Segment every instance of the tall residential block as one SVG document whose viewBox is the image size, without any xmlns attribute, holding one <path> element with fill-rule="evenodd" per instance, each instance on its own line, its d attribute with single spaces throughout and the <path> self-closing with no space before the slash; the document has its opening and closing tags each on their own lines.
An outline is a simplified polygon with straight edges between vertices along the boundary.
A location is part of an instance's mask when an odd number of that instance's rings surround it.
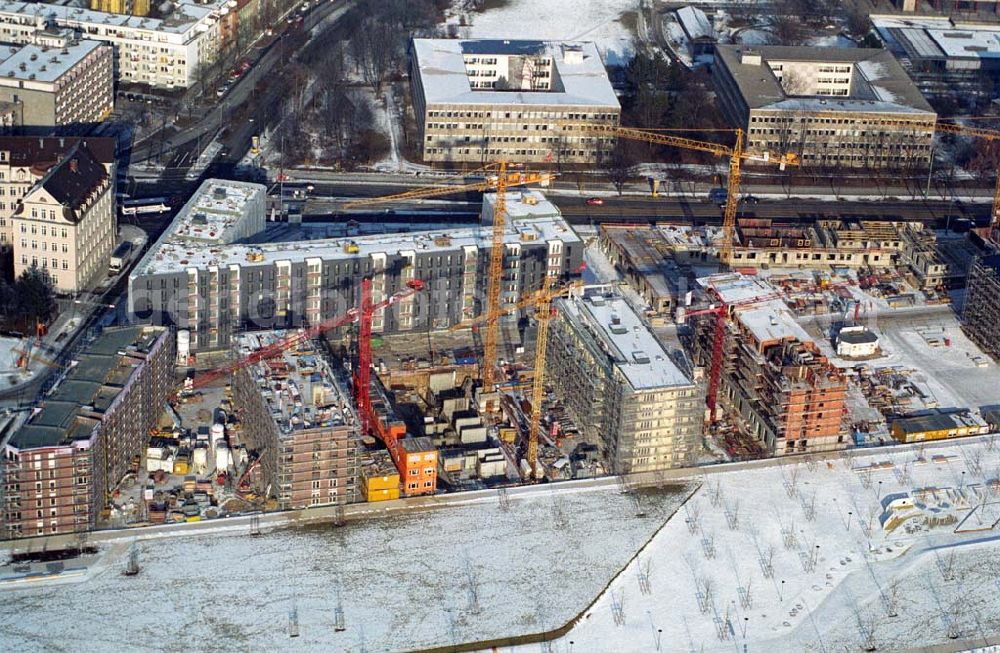
<svg viewBox="0 0 1000 653">
<path fill-rule="evenodd" d="M 585 436 L 597 439 L 609 471 L 622 474 L 655 471 L 691 465 L 696 462 L 701 440 L 704 411 L 704 391 L 676 366 L 652 332 L 623 297 L 607 286 L 589 286 L 581 294 L 555 300 L 556 317 L 549 328 L 546 377 Z"/>
<path fill-rule="evenodd" d="M 761 279 L 737 274 L 720 274 L 699 279 L 699 284 L 708 291 L 713 303 L 721 301 L 730 307 L 723 340 L 718 401 L 722 414 L 736 431 L 759 444 L 765 453 L 773 455 L 835 450 L 848 446 L 844 422 L 846 407 L 847 381 L 842 372 L 831 364 L 808 333 L 796 321 L 792 313 L 776 295 L 775 289 Z M 696 319 L 695 361 L 710 368 L 715 340 L 715 316 L 711 314 Z"/>
<path fill-rule="evenodd" d="M 242 242 L 264 228 L 264 186 L 227 181 L 207 180 L 133 270 L 129 279 L 129 310 L 135 321 L 173 326 L 190 331 L 193 352 L 228 348 L 234 335 L 243 330 L 293 328 L 338 317 L 359 304 L 361 279 L 371 277 L 374 303 L 405 289 L 413 278 L 424 281 L 424 291 L 375 312 L 372 331 L 382 334 L 444 328 L 482 314 L 492 241 L 489 226 L 360 236 L 352 238 L 249 244 Z M 560 279 L 576 273 L 582 260 L 582 242 L 563 220 L 557 208 L 536 191 L 508 193 L 508 217 L 504 239 L 504 278 L 500 301 L 512 304 L 541 288 L 546 277 Z M 493 198 L 487 194 L 483 208 L 484 221 L 490 221 Z"/>
<path fill-rule="evenodd" d="M 136 467 L 149 431 L 155 425 L 173 385 L 174 339 L 168 329 L 148 326 L 107 329 L 75 359 L 75 364 L 55 391 L 43 399 L 40 406 L 23 425 L 6 434 L 0 444 L 0 539 L 87 531 L 95 527 L 111 493 L 124 476 Z"/>
<path fill-rule="evenodd" d="M 317 343 L 307 340 L 286 351 L 279 357 L 265 360 L 238 371 L 235 376 L 233 388 L 235 403 L 242 417 L 241 437 L 251 457 L 260 460 L 262 492 L 269 489 L 281 509 L 299 509 L 318 505 L 352 503 L 357 499 L 359 421 L 349 392 Z M 239 355 L 247 355 L 278 340 L 279 336 L 272 332 L 245 334 L 239 338 Z"/>
<path fill-rule="evenodd" d="M 14 126 L 23 132 L 82 132 L 105 120 L 114 109 L 114 59 L 112 47 L 99 41 L 77 40 L 67 30 L 59 33 L 45 33 L 46 38 L 24 46 L 0 47 L 0 102 L 9 105 L 14 113 Z"/>
<path fill-rule="evenodd" d="M 562 42 L 523 40 L 472 40 L 414 39 L 412 45 L 412 66 L 413 102 L 425 162 L 486 164 L 502 159 L 513 162 L 584 164 L 600 164 L 613 146 L 613 138 L 582 132 L 571 123 L 585 122 L 618 125 L 621 109 L 596 46 L 591 42 Z"/>
</svg>

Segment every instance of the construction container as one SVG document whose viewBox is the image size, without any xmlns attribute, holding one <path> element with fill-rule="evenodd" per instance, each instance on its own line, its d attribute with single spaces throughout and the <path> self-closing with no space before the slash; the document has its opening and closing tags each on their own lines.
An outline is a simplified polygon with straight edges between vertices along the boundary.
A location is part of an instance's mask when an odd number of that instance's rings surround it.
<svg viewBox="0 0 1000 653">
<path fill-rule="evenodd" d="M 398 473 L 391 473 L 384 475 L 371 475 L 373 476 L 362 475 L 362 485 L 366 501 L 372 502 L 396 499 L 400 498 L 400 481 Z"/>
<path fill-rule="evenodd" d="M 173 464 L 173 475 L 184 475 L 188 474 L 190 470 L 190 466 L 189 461 L 185 458 L 177 458 Z"/>
</svg>

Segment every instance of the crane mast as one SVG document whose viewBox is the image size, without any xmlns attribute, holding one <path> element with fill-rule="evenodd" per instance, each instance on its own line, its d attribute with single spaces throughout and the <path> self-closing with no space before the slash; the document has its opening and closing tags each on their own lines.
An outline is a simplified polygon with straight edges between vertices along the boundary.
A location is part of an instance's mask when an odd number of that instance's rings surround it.
<svg viewBox="0 0 1000 653">
<path fill-rule="evenodd" d="M 507 161 L 501 161 L 498 165 L 498 175 L 496 185 L 496 200 L 493 214 L 492 243 L 488 281 L 486 309 L 487 322 L 483 342 L 483 367 L 482 371 L 483 387 L 487 391 L 491 391 L 496 383 L 497 353 L 497 344 L 499 332 L 499 299 L 503 273 L 503 261 L 505 253 L 504 234 L 506 211 Z"/>
</svg>

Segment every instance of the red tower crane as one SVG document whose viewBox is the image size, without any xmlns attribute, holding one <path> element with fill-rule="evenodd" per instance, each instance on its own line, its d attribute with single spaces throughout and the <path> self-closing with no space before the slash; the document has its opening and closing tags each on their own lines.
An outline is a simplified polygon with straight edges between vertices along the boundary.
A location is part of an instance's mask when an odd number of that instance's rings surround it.
<svg viewBox="0 0 1000 653">
<path fill-rule="evenodd" d="M 781 298 L 778 294 L 771 294 L 754 297 L 729 303 L 725 303 L 713 287 L 709 290 L 720 302 L 707 308 L 686 311 L 684 315 L 685 319 L 702 315 L 711 314 L 715 316 L 710 367 L 709 372 L 709 384 L 706 395 L 706 403 L 710 411 L 709 420 L 714 424 L 717 420 L 717 398 L 721 375 L 721 369 L 726 322 L 730 316 L 733 308 L 760 303 Z"/>
<path fill-rule="evenodd" d="M 354 376 L 354 387 L 356 406 L 360 421 L 362 435 L 368 435 L 371 426 L 370 399 L 371 367 L 372 363 L 371 348 L 371 335 L 374 310 L 371 293 L 371 279 L 366 277 L 362 280 L 358 348 L 358 361 Z"/>
<path fill-rule="evenodd" d="M 191 389 L 205 386 L 217 379 L 263 360 L 274 358 L 299 344 L 316 336 L 325 331 L 346 325 L 358 319 L 362 312 L 357 308 L 352 308 L 342 315 L 325 320 L 317 324 L 303 329 L 285 338 L 253 352 L 248 355 L 198 375 L 192 384 Z M 407 289 L 396 293 L 376 304 L 371 304 L 370 281 L 366 279 L 362 285 L 362 308 L 364 308 L 365 282 L 368 289 L 368 338 L 362 340 L 367 347 L 370 368 L 370 350 L 371 316 L 376 311 L 389 306 L 422 290 L 424 285 L 420 279 L 413 279 L 407 283 Z"/>
</svg>

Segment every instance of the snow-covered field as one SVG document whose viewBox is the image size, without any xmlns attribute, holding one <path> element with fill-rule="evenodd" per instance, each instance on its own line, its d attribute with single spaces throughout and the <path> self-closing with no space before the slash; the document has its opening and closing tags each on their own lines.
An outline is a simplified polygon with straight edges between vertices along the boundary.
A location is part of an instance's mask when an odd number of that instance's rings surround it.
<svg viewBox="0 0 1000 653">
<path fill-rule="evenodd" d="M 1000 633 L 1000 601 L 996 600 L 1000 574 L 1000 536 L 987 526 L 999 514 L 994 510 L 978 532 L 954 534 L 955 525 L 882 535 L 880 498 L 924 487 L 965 488 L 965 495 L 997 495 L 983 484 L 1000 476 L 1000 446 L 982 440 L 942 449 L 927 449 L 921 462 L 916 451 L 882 452 L 851 462 L 776 467 L 708 476 L 697 493 L 652 541 L 553 649 L 561 652 L 573 640 L 574 650 L 627 652 L 743 650 L 836 652 L 864 650 L 862 644 L 873 643 L 879 651 L 901 651 L 917 646 Z M 868 475 L 853 468 L 884 460 L 894 463 Z M 515 650 L 536 651 L 535 647 L 525 646 Z"/>
<path fill-rule="evenodd" d="M 638 11 L 639 0 L 509 0 L 504 6 L 482 12 L 468 12 L 463 14 L 472 25 L 462 34 L 474 38 L 573 40 L 595 41 L 607 64 L 625 64 L 634 52 L 633 35 L 619 19 L 624 13 Z"/>
<path fill-rule="evenodd" d="M 5 590 L 0 625 L 0 650 L 21 652 L 47 650 L 123 651 L 128 650 L 185 651 L 398 651 L 556 629 L 582 611 L 678 507 L 690 491 L 679 488 L 640 493 L 640 506 L 647 516 L 637 517 L 632 497 L 613 489 L 577 489 L 555 493 L 539 491 L 526 498 L 512 495 L 506 511 L 492 498 L 468 505 L 344 526 L 270 532 L 256 538 L 230 532 L 140 542 L 142 573 L 132 579 L 121 575 L 129 547 L 120 542 L 107 550 L 106 559 L 87 581 L 71 585 Z M 288 638 L 289 612 L 297 611 L 300 637 Z M 335 633 L 339 594 L 346 631 Z"/>
</svg>

